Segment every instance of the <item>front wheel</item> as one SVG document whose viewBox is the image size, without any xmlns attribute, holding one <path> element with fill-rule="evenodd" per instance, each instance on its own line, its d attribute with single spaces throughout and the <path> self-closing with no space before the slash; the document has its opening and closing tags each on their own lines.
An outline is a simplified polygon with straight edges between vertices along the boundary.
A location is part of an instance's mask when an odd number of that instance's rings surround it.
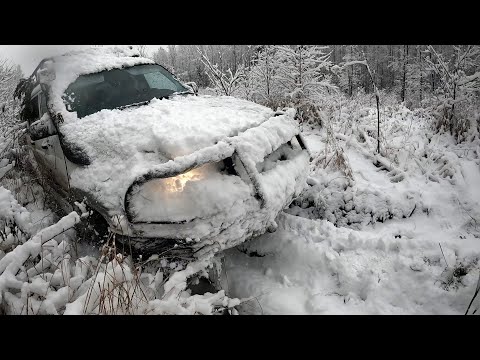
<svg viewBox="0 0 480 360">
<path fill-rule="evenodd" d="M 108 239 L 109 235 L 109 225 L 100 213 L 90 208 L 89 211 L 90 215 L 85 219 L 76 225 L 77 236 L 78 240 L 82 242 L 87 244 L 98 245 L 105 243 Z"/>
</svg>

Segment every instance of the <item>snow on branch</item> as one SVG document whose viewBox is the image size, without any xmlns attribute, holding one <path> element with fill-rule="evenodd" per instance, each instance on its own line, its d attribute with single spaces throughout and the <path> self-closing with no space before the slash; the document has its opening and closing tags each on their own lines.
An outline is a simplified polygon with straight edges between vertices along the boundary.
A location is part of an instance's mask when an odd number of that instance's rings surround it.
<svg viewBox="0 0 480 360">
<path fill-rule="evenodd" d="M 363 52 L 364 60 L 360 60 L 350 61 L 344 64 L 343 67 L 351 66 L 355 64 L 360 64 L 365 66 L 369 75 L 374 88 L 375 95 L 376 99 L 377 111 L 377 131 L 378 129 L 377 138 L 377 153 L 380 153 L 380 118 L 379 99 L 380 97 L 378 89 L 372 72 L 366 59 L 366 56 Z"/>
<path fill-rule="evenodd" d="M 28 258 L 34 258 L 40 254 L 43 245 L 54 238 L 72 227 L 80 221 L 80 216 L 74 211 L 64 217 L 56 223 L 42 230 L 25 243 L 20 245 L 0 259 L 0 301 L 2 298 L 2 294 L 8 287 L 21 288 L 24 283 L 16 278 L 16 274 Z"/>
<path fill-rule="evenodd" d="M 480 47 L 475 45 L 457 46 L 453 46 L 453 53 L 450 60 L 446 60 L 443 54 L 437 52 L 433 46 L 429 45 L 426 52 L 434 55 L 433 58 L 426 58 L 427 69 L 439 79 L 440 85 L 436 92 L 438 105 L 435 114 L 437 121 L 436 127 L 440 131 L 447 129 L 460 141 L 465 138 L 473 136 L 477 133 L 476 126 L 466 114 L 464 108 L 456 106 L 458 103 L 468 99 L 480 90 L 480 72 L 476 71 L 477 65 L 480 58 Z"/>
<path fill-rule="evenodd" d="M 201 61 L 205 66 L 207 75 L 214 87 L 222 93 L 227 96 L 231 96 L 236 90 L 239 86 L 241 81 L 245 78 L 245 73 L 243 64 L 238 67 L 233 74 L 229 67 L 225 72 L 221 70 L 217 64 L 212 64 L 207 55 L 203 52 L 197 46 L 197 50 L 201 57 Z"/>
</svg>

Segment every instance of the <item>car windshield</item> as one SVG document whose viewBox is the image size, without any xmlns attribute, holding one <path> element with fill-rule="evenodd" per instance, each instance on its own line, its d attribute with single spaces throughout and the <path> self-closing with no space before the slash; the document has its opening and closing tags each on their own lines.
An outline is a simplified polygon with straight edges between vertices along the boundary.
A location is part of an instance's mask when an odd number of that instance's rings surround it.
<svg viewBox="0 0 480 360">
<path fill-rule="evenodd" d="M 174 78 L 169 72 L 159 65 L 139 65 L 121 69 L 115 69 L 81 76 L 68 87 L 63 97 L 64 102 L 68 111 L 73 112 L 77 112 L 77 116 L 81 118 L 104 109 L 113 109 L 135 104 L 144 103 L 156 98 L 161 99 L 169 96 L 175 93 L 189 92 L 190 91 Z"/>
</svg>

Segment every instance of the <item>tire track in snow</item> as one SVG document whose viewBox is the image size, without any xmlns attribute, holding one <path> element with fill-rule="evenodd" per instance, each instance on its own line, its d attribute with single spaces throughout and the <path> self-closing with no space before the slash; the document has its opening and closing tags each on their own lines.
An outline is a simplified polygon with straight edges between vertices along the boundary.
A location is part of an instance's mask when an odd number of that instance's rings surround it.
<svg viewBox="0 0 480 360">
<path fill-rule="evenodd" d="M 279 222 L 279 228 L 276 233 L 264 235 L 253 240 L 248 245 L 248 249 L 265 257 L 250 257 L 234 249 L 227 251 L 227 270 L 230 286 L 231 296 L 242 297 L 256 296 L 265 314 L 307 314 L 380 313 L 384 314 L 421 313 L 461 313 L 463 303 L 456 298 L 457 294 L 447 292 L 434 284 L 443 269 L 442 265 L 430 266 L 424 263 L 423 256 L 431 256 L 438 251 L 432 242 L 422 241 L 418 244 L 403 245 L 408 242 L 386 237 L 385 233 L 376 236 L 353 230 L 335 227 L 326 221 L 316 221 L 283 214 Z M 437 302 L 444 303 L 440 310 L 434 306 Z M 468 300 L 466 293 L 460 299 Z M 457 307 L 452 309 L 452 303 Z"/>
</svg>

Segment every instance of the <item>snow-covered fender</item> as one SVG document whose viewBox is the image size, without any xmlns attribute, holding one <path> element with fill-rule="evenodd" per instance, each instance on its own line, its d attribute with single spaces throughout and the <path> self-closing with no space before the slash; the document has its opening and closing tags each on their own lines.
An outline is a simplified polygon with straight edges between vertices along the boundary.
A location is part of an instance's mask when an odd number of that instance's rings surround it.
<svg viewBox="0 0 480 360">
<path fill-rule="evenodd" d="M 151 180 L 156 179 L 173 177 L 189 171 L 202 165 L 209 163 L 221 161 L 231 157 L 241 162 L 254 187 L 256 196 L 264 207 L 268 191 L 264 188 L 261 177 L 256 168 L 256 164 L 264 160 L 264 158 L 295 137 L 304 151 L 311 157 L 302 137 L 297 123 L 293 118 L 295 113 L 294 108 L 286 111 L 276 115 L 257 127 L 249 129 L 239 135 L 222 140 L 211 146 L 207 147 L 188 155 L 179 157 L 157 166 L 146 173 L 136 178 L 127 190 L 124 199 L 124 207 L 128 220 L 132 222 L 132 217 L 128 210 L 130 197 L 134 189 Z"/>
</svg>

